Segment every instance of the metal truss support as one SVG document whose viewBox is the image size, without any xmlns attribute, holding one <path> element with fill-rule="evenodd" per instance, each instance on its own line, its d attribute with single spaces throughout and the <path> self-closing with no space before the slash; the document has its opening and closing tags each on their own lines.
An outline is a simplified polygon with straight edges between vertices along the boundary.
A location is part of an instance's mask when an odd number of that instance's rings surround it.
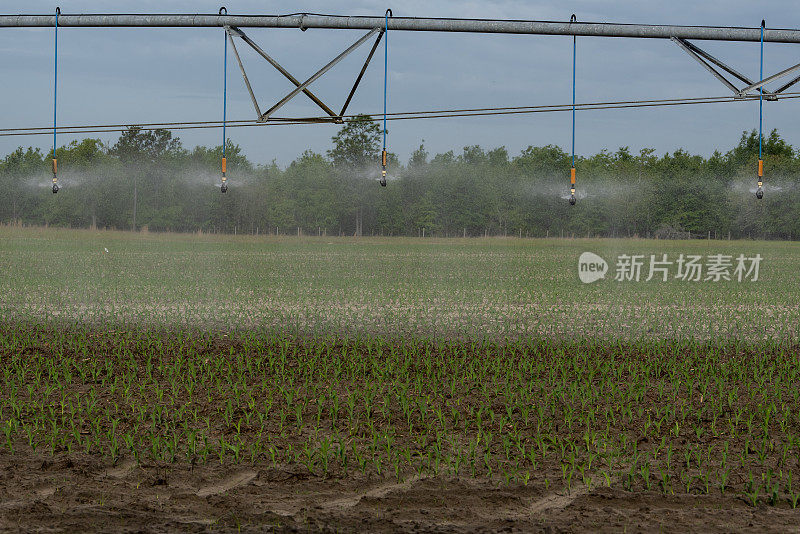
<svg viewBox="0 0 800 534">
<path fill-rule="evenodd" d="M 765 85 L 775 80 L 785 76 L 800 69 L 800 63 L 795 65 L 755 83 L 748 86 L 739 91 L 739 96 L 745 96 L 749 92 L 761 88 Z M 795 83 L 798 79 L 794 79 L 789 85 Z M 782 90 L 786 88 L 785 87 L 780 89 Z"/>
<path fill-rule="evenodd" d="M 344 115 L 355 93 L 380 42 L 383 36 L 384 31 L 381 31 L 375 41 L 365 61 L 343 106 L 339 114 L 340 117 Z"/>
<path fill-rule="evenodd" d="M 713 66 L 715 65 L 724 71 L 753 88 L 761 87 L 747 77 L 713 56 L 709 53 L 686 40 L 681 38 L 673 37 L 670 39 L 679 46 L 733 92 L 735 96 L 743 98 L 747 92 L 753 89 L 745 88 L 740 90 L 720 72 Z M 777 100 L 776 92 L 764 90 L 764 95 L 767 100 Z"/>
<path fill-rule="evenodd" d="M 239 66 L 247 89 L 249 93 L 256 111 L 257 116 L 260 116 L 261 114 L 257 99 L 253 91 L 241 59 L 238 53 L 235 42 L 230 32 L 230 28 L 226 27 L 226 31 Z"/>
<path fill-rule="evenodd" d="M 372 29 L 302 83 L 298 80 L 273 58 L 260 47 L 239 28 L 231 26 L 225 27 L 243 76 L 245 84 L 251 97 L 259 122 L 266 122 L 278 110 L 300 93 L 303 92 L 329 116 L 331 122 L 342 123 L 342 118 L 360 83 L 380 41 L 384 30 L 380 26 Z M 309 86 L 364 43 L 377 33 L 378 36 L 370 51 L 340 112 L 336 113 L 308 89 Z M 261 112 L 258 102 L 250 83 L 234 41 L 234 37 L 239 37 L 292 83 L 295 88 L 265 112 Z"/>
<path fill-rule="evenodd" d="M 792 66 L 762 80 L 755 82 L 732 68 L 702 49 L 682 38 L 674 37 L 670 39 L 685 51 L 725 85 L 734 92 L 737 97 L 743 98 L 752 91 L 757 90 L 774 81 L 787 75 L 800 70 L 800 63 Z M 762 90 L 766 100 L 777 100 L 777 95 L 800 81 L 800 75 L 790 81 L 774 91 Z M 740 90 L 732 84 L 725 76 L 712 66 L 713 64 L 748 85 Z"/>
<path fill-rule="evenodd" d="M 798 76 L 793 79 L 785 84 L 775 91 L 775 93 L 781 93 L 794 85 L 798 82 L 800 82 L 800 76 Z"/>
<path fill-rule="evenodd" d="M 228 33 L 231 39 L 234 34 L 240 38 L 274 67 L 297 87 L 302 84 L 274 59 L 270 56 L 241 30 L 238 28 L 228 28 Z M 327 114 L 332 117 L 337 117 L 337 115 L 308 89 L 302 91 L 323 110 Z M 259 118 L 262 114 L 257 110 Z"/>
</svg>

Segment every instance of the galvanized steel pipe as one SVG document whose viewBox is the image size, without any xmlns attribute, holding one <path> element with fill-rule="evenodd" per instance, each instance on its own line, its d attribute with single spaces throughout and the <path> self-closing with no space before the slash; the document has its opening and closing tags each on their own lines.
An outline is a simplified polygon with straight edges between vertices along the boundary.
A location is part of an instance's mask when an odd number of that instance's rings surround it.
<svg viewBox="0 0 800 534">
<path fill-rule="evenodd" d="M 682 39 L 728 41 L 746 41 L 759 42 L 761 28 L 629 24 L 508 20 L 394 17 L 387 22 L 390 31 L 418 31 L 519 34 L 668 39 L 674 37 Z M 58 17 L 60 27 L 222 27 L 226 26 L 268 28 L 370 29 L 384 26 L 384 17 L 368 17 L 313 15 L 264 16 L 208 15 L 176 15 L 132 14 L 128 15 L 63 14 Z M 16 28 L 29 27 L 54 27 L 55 15 L 0 15 L 0 27 Z M 800 29 L 765 29 L 764 42 L 800 43 Z"/>
</svg>

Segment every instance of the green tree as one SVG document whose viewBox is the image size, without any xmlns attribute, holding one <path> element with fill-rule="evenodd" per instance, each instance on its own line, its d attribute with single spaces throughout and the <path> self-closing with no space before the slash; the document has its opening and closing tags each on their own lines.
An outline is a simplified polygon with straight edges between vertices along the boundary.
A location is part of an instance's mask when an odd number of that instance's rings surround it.
<svg viewBox="0 0 800 534">
<path fill-rule="evenodd" d="M 44 162 L 45 159 L 40 149 L 29 147 L 25 149 L 19 147 L 0 162 L 0 221 L 7 222 L 20 220 L 24 214 L 33 212 L 37 203 L 35 194 L 30 191 L 28 182 L 35 181 L 37 176 L 42 178 L 41 183 L 50 177 L 45 177 L 46 169 Z"/>
<path fill-rule="evenodd" d="M 425 166 L 428 162 L 428 153 L 424 146 L 424 138 L 418 148 L 412 152 L 408 165 L 409 169 L 420 169 Z"/>
<path fill-rule="evenodd" d="M 332 139 L 334 147 L 326 153 L 337 167 L 363 168 L 368 165 L 378 165 L 381 146 L 381 130 L 379 125 L 370 117 L 366 115 L 357 115 L 352 120 L 348 121 Z"/>
<path fill-rule="evenodd" d="M 142 186 L 147 199 L 145 216 L 140 218 L 147 224 L 151 222 L 160 222 L 155 213 L 163 208 L 161 197 L 164 192 L 163 181 L 169 174 L 166 164 L 172 159 L 176 159 L 183 150 L 179 138 L 173 138 L 170 131 L 163 129 L 144 131 L 141 127 L 133 126 L 124 131 L 115 145 L 111 148 L 110 153 L 118 157 L 125 166 L 125 173 L 133 183 L 133 197 L 131 215 L 131 226 L 135 231 L 138 227 L 137 218 L 139 214 L 139 194 Z"/>
</svg>

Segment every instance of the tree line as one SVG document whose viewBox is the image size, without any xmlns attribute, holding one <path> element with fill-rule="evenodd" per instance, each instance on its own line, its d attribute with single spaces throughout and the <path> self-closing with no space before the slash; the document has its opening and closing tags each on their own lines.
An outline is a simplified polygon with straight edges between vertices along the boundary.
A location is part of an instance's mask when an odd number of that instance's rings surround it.
<svg viewBox="0 0 800 534">
<path fill-rule="evenodd" d="M 365 116 L 343 125 L 325 154 L 306 151 L 282 170 L 275 164 L 253 165 L 238 146 L 227 140 L 229 192 L 219 193 L 221 146 L 186 149 L 170 131 L 128 128 L 112 146 L 92 138 L 57 148 L 61 193 L 49 193 L 48 163 L 53 155 L 34 148 L 19 148 L 0 161 L 0 223 L 158 231 L 350 235 L 471 236 L 498 235 L 523 236 L 693 237 L 794 239 L 800 236 L 800 154 L 774 130 L 764 139 L 765 197 L 759 201 L 754 197 L 759 141 L 755 131 L 743 133 L 737 146 L 704 158 L 681 149 L 659 156 L 650 148 L 633 153 L 626 147 L 576 159 L 579 198 L 576 207 L 568 204 L 570 155 L 556 145 L 530 146 L 512 157 L 504 147 L 489 149 L 472 146 L 431 156 L 422 142 L 405 164 L 389 154 L 389 182 L 385 189 L 378 184 L 381 130 L 377 123 Z"/>
</svg>

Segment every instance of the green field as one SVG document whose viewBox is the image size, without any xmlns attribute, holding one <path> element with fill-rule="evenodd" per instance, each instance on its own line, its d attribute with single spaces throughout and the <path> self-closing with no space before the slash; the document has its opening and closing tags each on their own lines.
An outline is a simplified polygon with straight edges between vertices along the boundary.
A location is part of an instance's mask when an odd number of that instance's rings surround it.
<svg viewBox="0 0 800 534">
<path fill-rule="evenodd" d="M 800 494 L 800 372 L 797 343 L 800 248 L 794 243 L 709 241 L 325 238 L 201 236 L 4 228 L 0 234 L 0 434 L 0 529 L 120 530 L 133 523 L 155 531 L 324 530 L 386 532 L 401 530 L 464 532 L 477 530 L 690 531 L 784 530 L 797 525 Z M 622 254 L 763 256 L 757 281 L 614 281 L 614 266 L 606 279 L 585 285 L 578 278 L 578 256 L 589 250 L 612 262 Z"/>
<path fill-rule="evenodd" d="M 5 319 L 77 322 L 111 326 L 150 325 L 220 331 L 264 329 L 293 329 L 298 332 L 357 332 L 427 336 L 489 337 L 554 336 L 624 339 L 669 338 L 761 340 L 797 338 L 800 327 L 800 245 L 788 242 L 719 241 L 470 239 L 238 237 L 0 228 L 0 316 Z M 723 281 L 645 280 L 651 253 L 674 260 L 681 254 L 763 256 L 758 281 Z M 587 286 L 578 280 L 578 256 L 585 251 L 595 252 L 611 262 L 621 254 L 646 256 L 640 281 L 614 281 L 613 263 L 606 279 Z"/>
</svg>

